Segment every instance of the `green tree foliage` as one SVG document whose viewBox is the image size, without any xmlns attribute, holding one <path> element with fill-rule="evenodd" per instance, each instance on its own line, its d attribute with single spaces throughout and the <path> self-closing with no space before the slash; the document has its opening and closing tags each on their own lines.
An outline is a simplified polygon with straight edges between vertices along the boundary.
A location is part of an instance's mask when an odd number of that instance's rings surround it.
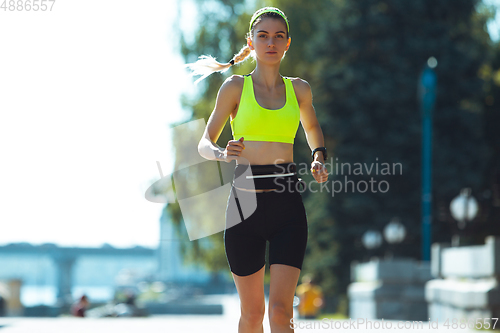
<svg viewBox="0 0 500 333">
<path fill-rule="evenodd" d="M 267 5 L 280 7 L 289 17 L 292 44 L 282 64 L 281 73 L 286 76 L 299 76 L 311 84 L 315 105 L 331 160 L 328 188 L 331 192 L 303 193 L 309 220 L 309 238 L 304 270 L 315 273 L 327 295 L 344 294 L 350 279 L 350 265 L 353 260 L 367 260 L 367 252 L 361 244 L 361 236 L 368 229 L 382 230 L 392 217 L 398 216 L 407 228 L 407 238 L 398 248 L 398 255 L 420 259 L 421 247 L 421 216 L 420 212 L 421 182 L 421 116 L 417 91 L 420 73 L 430 56 L 437 58 L 438 91 L 434 112 L 433 161 L 433 241 L 450 241 L 450 228 L 442 220 L 449 220 L 448 204 L 462 187 L 471 187 L 473 193 L 480 193 L 492 183 L 484 175 L 493 175 L 498 168 L 499 140 L 496 128 L 499 121 L 498 95 L 499 79 L 498 46 L 494 46 L 485 30 L 485 24 L 492 12 L 476 10 L 480 2 L 476 0 L 357 0 L 318 0 L 307 2 L 295 0 L 257 1 L 252 9 L 243 0 L 198 1 L 200 11 L 199 26 L 191 44 L 181 32 L 180 42 L 186 62 L 194 62 L 199 55 L 211 54 L 225 63 L 244 45 L 249 20 L 254 10 Z M 229 74 L 248 74 L 255 66 L 248 61 L 224 74 L 212 74 L 197 87 L 201 93 L 192 100 L 184 98 L 184 105 L 193 111 L 193 119 L 208 118 L 213 109 L 218 88 Z M 295 163 L 310 163 L 310 152 L 303 131 L 299 130 L 294 149 Z M 217 143 L 224 147 L 231 135 L 228 123 Z M 223 247 L 216 246 L 211 258 L 224 257 Z M 212 238 L 214 245 L 223 241 L 219 233 Z M 374 255 L 383 255 L 387 248 L 385 243 Z M 353 181 L 355 188 L 344 189 L 347 180 Z M 339 190 L 340 183 L 343 187 L 339 193 L 332 193 L 332 184 Z M 312 181 L 312 175 L 300 175 L 305 181 Z M 207 260 L 207 254 L 192 257 Z M 369 186 L 365 192 L 363 182 Z"/>
<path fill-rule="evenodd" d="M 483 83 L 477 72 L 487 58 L 490 39 L 484 29 L 486 18 L 475 13 L 476 1 L 389 1 L 363 0 L 354 2 L 334 1 L 322 11 L 329 20 L 320 20 L 318 30 L 323 32 L 312 44 L 323 65 L 323 70 L 317 72 L 322 99 L 318 107 L 323 112 L 322 123 L 326 134 L 334 140 L 333 155 L 341 163 L 367 163 L 401 163 L 403 172 L 389 175 L 373 174 L 374 181 L 386 180 L 390 185 L 388 193 L 361 193 L 360 190 L 343 192 L 332 198 L 327 206 L 333 224 L 330 229 L 326 224 L 318 225 L 318 233 L 327 232 L 334 235 L 335 241 L 316 247 L 316 257 L 324 257 L 333 251 L 338 251 L 333 269 L 339 280 L 336 286 L 343 292 L 349 282 L 348 267 L 353 259 L 363 260 L 365 251 L 360 242 L 362 234 L 368 229 L 382 230 L 392 216 L 399 216 L 407 228 L 408 237 L 398 251 L 400 255 L 420 259 L 421 247 L 420 198 L 421 194 L 420 167 L 421 119 L 417 94 L 419 75 L 428 58 L 434 56 L 438 61 L 437 69 L 438 89 L 434 117 L 433 156 L 433 202 L 448 202 L 465 186 L 472 187 L 474 193 L 480 191 L 489 154 L 482 130 L 482 111 L 480 104 Z M 433 241 L 448 240 L 449 234 L 438 224 L 434 227 Z M 372 175 L 346 176 L 357 184 L 363 180 L 368 182 L 372 176 Z M 344 181 L 346 173 L 334 175 L 333 180 Z"/>
<path fill-rule="evenodd" d="M 492 156 L 488 161 L 487 170 L 483 182 L 484 191 L 482 197 L 479 197 L 482 211 L 476 223 L 470 223 L 468 232 L 474 234 L 478 239 L 483 239 L 488 235 L 494 234 L 499 235 L 498 231 L 495 232 L 494 227 L 498 230 L 497 223 L 500 219 L 500 133 L 499 129 L 500 121 L 500 42 L 498 42 L 491 47 L 491 61 L 484 63 L 480 70 L 480 76 L 484 81 L 482 106 L 484 110 L 484 130 L 487 142 L 492 151 Z"/>
</svg>

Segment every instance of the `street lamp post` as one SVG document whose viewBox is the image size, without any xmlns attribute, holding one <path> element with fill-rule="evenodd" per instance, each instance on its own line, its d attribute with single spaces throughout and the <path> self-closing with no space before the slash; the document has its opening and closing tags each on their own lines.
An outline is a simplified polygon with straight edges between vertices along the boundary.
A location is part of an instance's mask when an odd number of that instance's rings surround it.
<svg viewBox="0 0 500 333">
<path fill-rule="evenodd" d="M 452 246 L 460 246 L 460 235 L 461 231 L 465 228 L 467 222 L 472 221 L 476 216 L 478 212 L 478 205 L 476 200 L 471 194 L 471 188 L 465 188 L 461 190 L 460 194 L 451 201 L 450 206 L 450 210 L 453 217 L 458 223 L 458 234 L 452 236 Z"/>
<path fill-rule="evenodd" d="M 404 239 L 406 235 L 406 229 L 402 223 L 400 222 L 399 218 L 395 217 L 388 223 L 384 229 L 384 239 L 388 242 L 390 247 L 389 256 L 385 255 L 389 259 L 393 259 L 393 248 L 394 244 L 401 243 Z"/>
<path fill-rule="evenodd" d="M 362 242 L 365 247 L 366 248 L 370 251 L 371 251 L 377 248 L 381 245 L 382 241 L 382 237 L 380 232 L 375 230 L 368 230 L 363 234 L 362 238 Z"/>
<path fill-rule="evenodd" d="M 422 261 L 430 261 L 431 231 L 431 191 L 432 187 L 431 182 L 431 168 L 432 146 L 432 112 L 436 97 L 436 90 L 437 80 L 436 75 L 433 69 L 437 66 L 437 61 L 434 57 L 430 57 L 427 62 L 421 74 L 418 94 L 421 103 L 422 125 Z"/>
</svg>

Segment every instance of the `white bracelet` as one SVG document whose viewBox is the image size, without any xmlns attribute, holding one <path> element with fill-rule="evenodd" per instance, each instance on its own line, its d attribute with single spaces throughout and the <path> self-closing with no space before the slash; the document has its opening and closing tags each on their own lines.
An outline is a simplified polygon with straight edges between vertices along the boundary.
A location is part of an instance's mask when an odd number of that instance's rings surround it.
<svg viewBox="0 0 500 333">
<path fill-rule="evenodd" d="M 274 177 L 278 177 L 294 175 L 296 174 L 293 171 L 292 173 L 282 174 L 276 174 L 260 175 L 250 176 L 246 176 L 246 179 L 257 178 L 263 178 Z"/>
</svg>

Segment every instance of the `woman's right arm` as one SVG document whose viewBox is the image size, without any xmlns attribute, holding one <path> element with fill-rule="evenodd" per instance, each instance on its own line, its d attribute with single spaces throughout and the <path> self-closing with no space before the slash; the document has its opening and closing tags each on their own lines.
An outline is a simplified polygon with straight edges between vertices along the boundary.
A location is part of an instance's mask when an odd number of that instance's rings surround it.
<svg viewBox="0 0 500 333">
<path fill-rule="evenodd" d="M 201 156 L 209 160 L 215 160 L 229 162 L 239 156 L 244 148 L 243 139 L 237 140 L 230 140 L 225 148 L 221 148 L 216 143 L 232 111 L 237 107 L 243 86 L 243 78 L 233 75 L 223 83 L 218 93 L 215 107 L 209 118 L 203 135 L 198 145 L 198 151 Z"/>
</svg>

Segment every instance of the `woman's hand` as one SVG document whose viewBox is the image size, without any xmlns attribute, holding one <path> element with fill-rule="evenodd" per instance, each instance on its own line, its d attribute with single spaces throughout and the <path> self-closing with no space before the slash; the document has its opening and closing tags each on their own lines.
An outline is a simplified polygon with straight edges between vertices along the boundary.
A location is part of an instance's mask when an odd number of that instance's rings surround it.
<svg viewBox="0 0 500 333">
<path fill-rule="evenodd" d="M 312 174 L 315 179 L 318 183 L 321 183 L 327 181 L 328 177 L 328 172 L 325 166 L 321 162 L 317 161 L 313 161 L 311 164 L 311 168 Z"/>
<path fill-rule="evenodd" d="M 243 143 L 244 138 L 242 137 L 238 140 L 230 140 L 227 145 L 223 152 L 223 157 L 225 161 L 229 163 L 233 160 L 238 160 L 245 146 Z"/>
</svg>

